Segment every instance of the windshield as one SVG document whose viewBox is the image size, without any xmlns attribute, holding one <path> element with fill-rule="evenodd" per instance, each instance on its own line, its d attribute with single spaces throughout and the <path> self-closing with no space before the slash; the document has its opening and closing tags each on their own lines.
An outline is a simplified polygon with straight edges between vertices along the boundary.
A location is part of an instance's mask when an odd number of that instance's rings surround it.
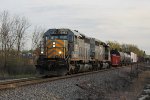
<svg viewBox="0 0 150 100">
<path fill-rule="evenodd" d="M 67 40 L 67 36 L 65 35 L 57 35 L 53 36 L 50 36 L 51 41 L 52 40 L 56 39 Z"/>
</svg>

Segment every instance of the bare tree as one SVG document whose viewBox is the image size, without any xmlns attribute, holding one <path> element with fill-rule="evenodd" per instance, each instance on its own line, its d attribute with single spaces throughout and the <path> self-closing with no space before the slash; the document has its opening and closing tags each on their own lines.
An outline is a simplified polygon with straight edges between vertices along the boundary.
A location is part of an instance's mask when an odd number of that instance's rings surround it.
<svg viewBox="0 0 150 100">
<path fill-rule="evenodd" d="M 0 54 L 1 62 L 4 62 L 2 63 L 1 64 L 2 68 L 3 66 L 4 72 L 6 68 L 8 63 L 8 59 L 12 58 L 13 55 L 12 52 L 16 52 L 17 50 L 17 54 L 18 56 L 20 52 L 23 44 L 24 44 L 24 40 L 26 35 L 26 31 L 29 27 L 30 26 L 28 22 L 24 17 L 20 17 L 14 16 L 15 17 L 10 16 L 8 12 L 7 11 L 3 11 L 5 12 L 0 13 Z"/>
<path fill-rule="evenodd" d="M 1 26 L 0 30 L 1 44 L 1 50 L 2 54 L 1 52 L 2 55 L 1 55 L 4 61 L 4 69 L 6 67 L 6 63 L 8 51 L 10 39 L 9 36 L 10 30 L 10 26 L 12 22 L 11 23 L 10 18 L 8 12 L 4 11 L 5 12 L 1 13 L 0 17 L 0 21 L 1 25 L 0 26 Z"/>
<path fill-rule="evenodd" d="M 45 31 L 46 30 L 41 27 L 37 27 L 37 25 L 34 29 L 34 31 L 32 35 L 32 45 L 31 50 L 34 51 L 33 54 L 33 61 L 35 65 L 36 63 L 36 61 L 38 58 L 40 50 L 39 51 L 40 42 L 42 39 L 43 35 Z"/>
<path fill-rule="evenodd" d="M 35 50 L 37 48 L 38 48 L 39 45 L 41 40 L 42 40 L 43 35 L 45 31 L 46 30 L 41 27 L 37 27 L 37 25 L 34 29 L 34 31 L 32 35 L 32 48 L 30 49 Z"/>
<path fill-rule="evenodd" d="M 17 50 L 17 54 L 18 56 L 21 50 L 22 45 L 23 47 L 24 42 L 25 41 L 23 41 L 26 35 L 26 31 L 30 26 L 30 25 L 26 18 L 22 17 L 23 18 L 17 17 L 15 19 L 15 23 L 14 23 L 16 27 L 16 44 Z"/>
</svg>

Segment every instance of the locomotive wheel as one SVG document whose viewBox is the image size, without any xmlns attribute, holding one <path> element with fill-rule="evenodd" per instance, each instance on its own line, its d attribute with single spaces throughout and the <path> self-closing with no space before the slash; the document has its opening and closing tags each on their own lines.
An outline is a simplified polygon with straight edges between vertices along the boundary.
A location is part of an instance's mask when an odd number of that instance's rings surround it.
<svg viewBox="0 0 150 100">
<path fill-rule="evenodd" d="M 110 69 L 111 67 L 109 63 L 107 69 Z"/>
<path fill-rule="evenodd" d="M 68 73 L 70 75 L 74 73 L 73 69 L 71 68 Z"/>
<path fill-rule="evenodd" d="M 95 70 L 99 70 L 100 69 L 100 65 L 101 64 L 97 63 L 97 69 Z"/>
<path fill-rule="evenodd" d="M 98 64 L 93 64 L 92 67 L 92 69 L 90 70 L 94 71 L 98 70 L 98 66 L 99 68 Z"/>
<path fill-rule="evenodd" d="M 102 62 L 101 64 L 100 62 L 100 68 L 98 69 L 102 70 L 103 66 Z"/>
<path fill-rule="evenodd" d="M 36 69 L 36 74 L 39 75 L 44 74 L 44 70 L 40 67 L 42 66 L 35 65 L 37 66 Z"/>
<path fill-rule="evenodd" d="M 62 68 L 60 69 L 59 70 L 57 74 L 60 76 L 63 76 L 68 74 L 68 70 L 66 68 Z"/>
<path fill-rule="evenodd" d="M 76 64 L 74 72 L 77 73 L 79 72 L 80 66 L 77 64 Z"/>
</svg>

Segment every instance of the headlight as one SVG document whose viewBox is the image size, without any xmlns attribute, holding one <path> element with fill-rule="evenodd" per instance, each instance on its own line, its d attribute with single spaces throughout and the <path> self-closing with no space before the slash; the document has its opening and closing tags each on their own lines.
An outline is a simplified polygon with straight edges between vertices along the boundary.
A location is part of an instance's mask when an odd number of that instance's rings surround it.
<svg viewBox="0 0 150 100">
<path fill-rule="evenodd" d="M 53 46 L 55 43 L 56 42 L 53 42 Z"/>
<path fill-rule="evenodd" d="M 41 51 L 41 54 L 43 54 L 43 51 Z"/>
<path fill-rule="evenodd" d="M 62 54 L 61 50 L 60 52 L 59 50 L 59 54 Z"/>
<path fill-rule="evenodd" d="M 55 44 L 53 44 L 53 47 L 55 47 Z"/>
<path fill-rule="evenodd" d="M 57 43 L 53 42 L 53 47 L 55 47 L 55 44 Z"/>
</svg>

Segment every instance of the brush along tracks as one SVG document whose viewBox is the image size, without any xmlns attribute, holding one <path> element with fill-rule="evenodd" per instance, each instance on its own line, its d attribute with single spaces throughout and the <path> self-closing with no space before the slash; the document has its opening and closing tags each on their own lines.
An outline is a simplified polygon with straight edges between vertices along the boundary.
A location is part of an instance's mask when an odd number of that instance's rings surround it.
<svg viewBox="0 0 150 100">
<path fill-rule="evenodd" d="M 28 78 L 18 79 L 7 81 L 0 82 L 0 90 L 6 89 L 10 89 L 19 87 L 29 85 L 37 84 L 46 82 L 50 82 L 63 79 L 71 78 L 75 77 L 82 76 L 86 75 L 91 74 L 102 72 L 110 71 L 120 69 L 128 66 L 124 66 L 122 67 L 117 67 L 113 68 L 115 67 L 109 69 L 105 69 L 96 71 L 89 72 L 81 73 L 70 75 L 58 77 L 45 78 L 41 77 L 36 77 Z M 128 67 L 130 67 L 129 65 Z"/>
</svg>

